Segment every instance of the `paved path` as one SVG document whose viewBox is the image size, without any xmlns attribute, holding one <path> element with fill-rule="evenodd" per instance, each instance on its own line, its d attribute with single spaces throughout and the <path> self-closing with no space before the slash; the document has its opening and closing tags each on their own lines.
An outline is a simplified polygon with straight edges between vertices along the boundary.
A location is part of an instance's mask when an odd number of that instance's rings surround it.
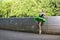
<svg viewBox="0 0 60 40">
<path fill-rule="evenodd" d="M 10 31 L 4 30 L 0 30 L 0 40 L 60 40 L 60 35 L 41 35 L 30 33 L 18 32 Z"/>
</svg>

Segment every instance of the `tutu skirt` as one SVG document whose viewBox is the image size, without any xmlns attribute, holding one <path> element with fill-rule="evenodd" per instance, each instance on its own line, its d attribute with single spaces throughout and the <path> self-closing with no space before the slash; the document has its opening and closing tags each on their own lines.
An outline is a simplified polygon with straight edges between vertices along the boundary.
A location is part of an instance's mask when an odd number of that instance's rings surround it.
<svg viewBox="0 0 60 40">
<path fill-rule="evenodd" d="M 42 17 L 34 17 L 34 20 L 40 22 L 38 21 L 46 22 L 46 19 Z"/>
</svg>

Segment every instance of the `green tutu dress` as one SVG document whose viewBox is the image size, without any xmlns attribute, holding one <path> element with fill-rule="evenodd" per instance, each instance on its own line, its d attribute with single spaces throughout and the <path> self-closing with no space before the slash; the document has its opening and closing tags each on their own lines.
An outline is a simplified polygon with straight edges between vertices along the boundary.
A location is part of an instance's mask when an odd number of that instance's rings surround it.
<svg viewBox="0 0 60 40">
<path fill-rule="evenodd" d="M 42 17 L 34 17 L 34 20 L 38 22 L 40 21 L 45 22 L 46 22 L 46 19 Z"/>
</svg>

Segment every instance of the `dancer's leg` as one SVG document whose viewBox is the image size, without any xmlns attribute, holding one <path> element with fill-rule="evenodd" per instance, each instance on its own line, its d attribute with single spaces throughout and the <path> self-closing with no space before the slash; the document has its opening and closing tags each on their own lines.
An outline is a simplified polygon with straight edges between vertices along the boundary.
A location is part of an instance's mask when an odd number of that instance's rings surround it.
<svg viewBox="0 0 60 40">
<path fill-rule="evenodd" d="M 39 22 L 39 33 L 40 35 L 42 31 L 41 24 L 43 22 Z"/>
</svg>

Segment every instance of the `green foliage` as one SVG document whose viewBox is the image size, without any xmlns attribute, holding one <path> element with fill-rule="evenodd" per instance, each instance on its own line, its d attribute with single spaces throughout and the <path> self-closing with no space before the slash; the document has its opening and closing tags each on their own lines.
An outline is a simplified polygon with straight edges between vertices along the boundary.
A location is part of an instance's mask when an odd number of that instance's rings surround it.
<svg viewBox="0 0 60 40">
<path fill-rule="evenodd" d="M 59 16 L 60 16 L 60 0 L 55 0 L 56 2 L 56 13 L 55 14 Z"/>
<path fill-rule="evenodd" d="M 0 16 L 1 14 L 3 18 L 16 17 L 31 17 L 38 16 L 41 11 L 42 7 L 43 8 L 46 10 L 46 14 L 49 16 L 53 16 L 60 15 L 57 10 L 59 10 L 60 10 L 59 7 L 60 9 L 59 3 L 60 5 L 60 1 L 58 0 L 0 0 Z M 60 11 L 59 11 L 59 12 L 60 12 Z"/>
</svg>

